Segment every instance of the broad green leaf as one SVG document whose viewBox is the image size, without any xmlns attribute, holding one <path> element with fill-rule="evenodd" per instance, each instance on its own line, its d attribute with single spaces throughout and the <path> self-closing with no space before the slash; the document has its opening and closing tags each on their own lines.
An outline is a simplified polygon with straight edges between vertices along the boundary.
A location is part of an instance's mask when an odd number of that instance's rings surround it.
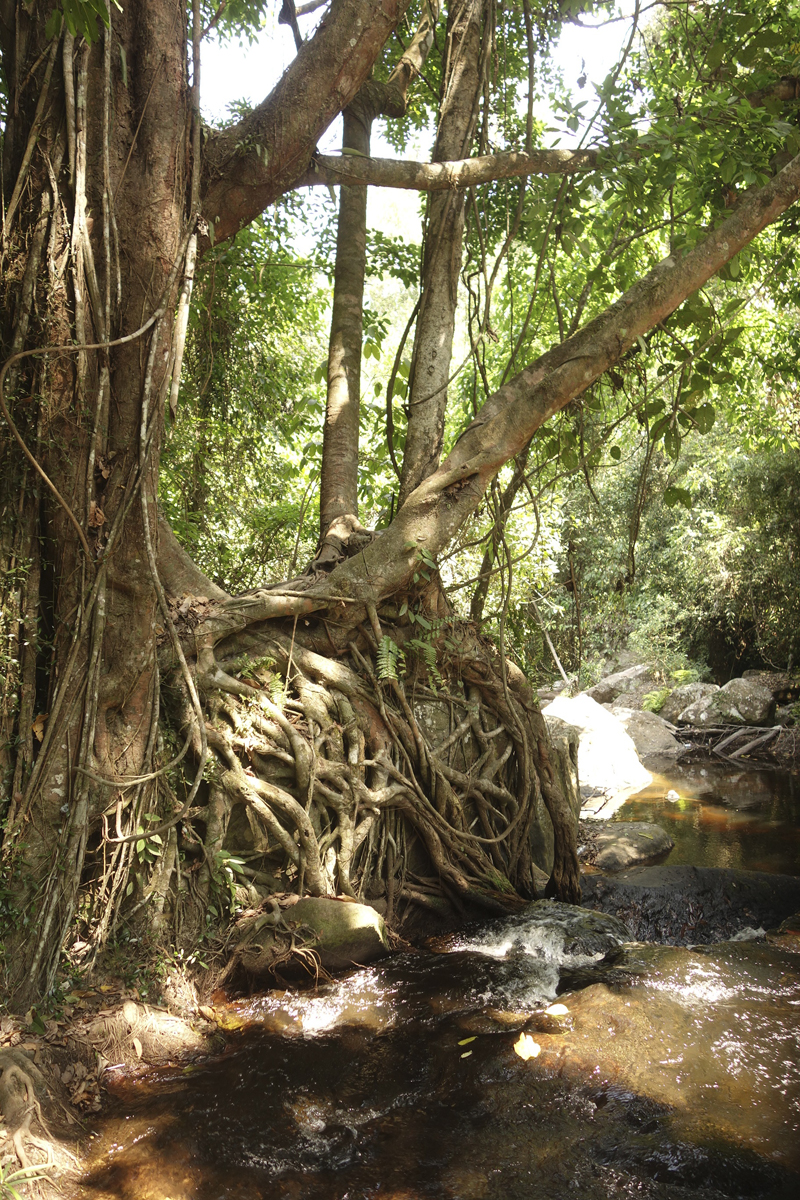
<svg viewBox="0 0 800 1200">
<path fill-rule="evenodd" d="M 675 507 L 678 503 L 690 510 L 692 507 L 692 499 L 690 493 L 686 489 L 675 486 L 669 486 L 664 493 L 664 502 L 669 507 Z"/>
<path fill-rule="evenodd" d="M 706 403 L 697 408 L 693 414 L 698 429 L 701 434 L 705 434 L 709 433 L 715 422 L 716 416 L 716 412 L 714 408 L 711 404 Z"/>
<path fill-rule="evenodd" d="M 681 444 L 681 435 L 676 423 L 667 429 L 664 435 L 664 444 L 666 452 L 673 460 L 677 460 L 680 454 Z"/>
</svg>

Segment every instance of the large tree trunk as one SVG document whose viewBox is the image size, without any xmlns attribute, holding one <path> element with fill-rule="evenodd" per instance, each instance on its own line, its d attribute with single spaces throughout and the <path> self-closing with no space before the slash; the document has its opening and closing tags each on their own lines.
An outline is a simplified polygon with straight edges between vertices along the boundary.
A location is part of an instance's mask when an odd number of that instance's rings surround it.
<svg viewBox="0 0 800 1200">
<path fill-rule="evenodd" d="M 341 186 L 328 362 L 327 395 L 320 494 L 320 548 L 315 567 L 329 566 L 338 559 L 344 544 L 362 529 L 358 523 L 358 470 L 364 281 L 366 272 L 367 194 L 366 186 Z M 369 80 L 343 114 L 343 150 L 364 161 L 369 158 L 372 126 L 378 115 L 400 118 L 405 112 L 409 87 L 421 70 L 431 46 L 439 8 L 438 0 L 433 0 L 423 10 L 415 35 L 385 85 Z"/>
<path fill-rule="evenodd" d="M 3 648 L 10 647 L 2 701 L 4 870 L 12 898 L 5 929 L 8 980 L 20 1004 L 42 994 L 52 980 L 77 911 L 84 951 L 102 943 L 125 903 L 132 912 L 149 896 L 161 895 L 178 866 L 174 831 L 162 855 L 155 820 L 176 803 L 163 771 L 152 771 L 159 734 L 159 677 L 155 640 L 170 623 L 164 602 L 158 615 L 156 492 L 165 393 L 174 367 L 173 314 L 184 274 L 196 201 L 202 199 L 210 230 L 221 236 L 251 218 L 306 167 L 320 133 L 357 92 L 390 30 L 405 10 L 404 0 L 339 0 L 270 97 L 242 123 L 209 144 L 203 197 L 199 197 L 199 152 L 192 153 L 185 8 L 153 0 L 111 11 L 113 29 L 89 45 L 63 31 L 47 39 L 50 3 L 0 0 L 0 51 L 12 94 L 3 145 L 2 342 L 4 407 L 0 453 Z M 198 783 L 205 753 L 205 732 L 193 683 L 185 671 L 170 682 L 184 698 L 184 736 L 195 751 Z"/>
<path fill-rule="evenodd" d="M 5 543 L 19 572 L 31 567 L 23 593 L 5 595 L 9 616 L 16 599 L 23 698 L 17 726 L 22 745 L 10 790 L 4 848 L 5 870 L 20 879 L 15 902 L 25 921 L 7 940 L 9 974 L 20 999 L 30 999 L 49 986 L 77 904 L 90 833 L 117 796 L 128 823 L 133 813 L 152 803 L 147 788 L 120 792 L 95 781 L 136 776 L 148 768 L 157 734 L 156 594 L 148 544 L 155 541 L 155 502 L 163 392 L 169 377 L 172 311 L 185 246 L 188 100 L 184 17 L 156 0 L 114 14 L 114 29 L 90 46 L 66 33 L 48 43 L 43 32 L 50 5 L 16 5 L 16 38 L 4 29 L 3 58 L 11 67 L 13 117 L 5 141 L 6 195 L 22 197 L 18 207 L 9 204 L 3 251 L 4 357 L 32 346 L 37 352 L 12 362 L 5 376 L 5 395 L 20 436 L 39 465 L 35 468 L 5 424 L 2 433 Z M 14 711 L 6 710 L 6 737 L 13 731 Z M 91 346 L 114 339 L 108 350 Z M 43 99 L 37 130 L 37 95 Z"/>
<path fill-rule="evenodd" d="M 363 322 L 363 300 L 366 265 L 366 241 L 367 187 L 341 186 L 340 193 L 335 272 L 328 361 L 327 399 L 323 441 L 323 463 L 320 491 L 320 539 L 324 539 L 339 518 L 358 516 L 358 470 Z M 375 114 L 366 88 L 343 113 L 343 146 L 364 158 L 369 156 L 371 129 Z"/>
</svg>

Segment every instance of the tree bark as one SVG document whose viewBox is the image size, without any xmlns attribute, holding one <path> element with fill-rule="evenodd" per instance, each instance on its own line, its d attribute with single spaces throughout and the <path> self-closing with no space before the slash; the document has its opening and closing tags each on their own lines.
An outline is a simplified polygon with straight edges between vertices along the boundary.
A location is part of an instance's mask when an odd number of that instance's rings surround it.
<svg viewBox="0 0 800 1200">
<path fill-rule="evenodd" d="M 172 309 L 183 249 L 187 100 L 185 22 L 157 0 L 148 0 L 136 11 L 114 12 L 114 55 L 109 42 L 79 43 L 66 33 L 48 47 L 43 32 L 51 7 L 16 5 L 17 39 L 2 52 L 12 69 L 14 106 L 20 112 L 6 138 L 7 187 L 22 178 L 29 198 L 5 227 L 4 312 L 14 315 L 3 333 L 6 351 L 36 350 L 5 369 L 5 395 L 49 485 L 3 429 L 4 457 L 17 467 L 5 477 L 37 517 L 17 554 L 33 561 L 33 540 L 41 546 L 38 596 L 29 598 L 20 633 L 35 645 L 41 686 L 37 698 L 39 747 L 17 774 L 8 809 L 4 869 L 22 874 L 17 901 L 31 922 L 7 938 L 11 979 L 24 1002 L 49 986 L 76 907 L 90 830 L 109 801 L 110 789 L 93 785 L 85 771 L 116 778 L 142 772 L 152 752 L 157 718 L 156 595 L 147 546 L 156 538 L 155 503 L 163 392 L 168 380 Z M 20 85 L 39 56 L 56 50 L 44 118 L 37 129 L 34 154 L 26 156 L 36 84 Z M 47 613 L 53 638 L 38 636 L 36 617 Z M 125 86 L 119 48 L 136 72 Z M 108 351 L 90 346 L 117 339 Z"/>
<path fill-rule="evenodd" d="M 360 387 L 363 332 L 363 298 L 366 267 L 367 195 L 366 186 L 341 186 L 333 299 L 328 362 L 328 383 L 320 492 L 320 551 L 315 562 L 318 567 L 337 560 L 342 546 L 351 534 L 362 529 L 358 523 L 358 465 L 361 391 Z M 372 123 L 380 115 L 398 118 L 405 114 L 409 86 L 421 70 L 433 40 L 433 30 L 438 14 L 438 0 L 424 8 L 416 33 L 386 84 L 368 81 L 343 114 L 343 148 L 361 161 L 369 159 Z M 331 541 L 326 548 L 324 544 L 332 530 Z"/>
<path fill-rule="evenodd" d="M 366 234 L 367 188 L 363 186 L 341 186 L 340 192 L 333 302 L 329 345 L 327 402 L 323 439 L 323 463 L 320 487 L 320 536 L 322 541 L 338 517 L 358 516 L 358 461 L 361 390 L 360 386 L 363 327 L 363 297 L 366 266 Z M 371 128 L 375 114 L 365 95 L 356 99 L 344 112 L 343 146 L 359 155 L 369 157 Z"/>
<path fill-rule="evenodd" d="M 3 148 L 2 333 L 4 418 L 0 434 L 2 621 L 14 659 L 0 710 L 4 743 L 21 745 L 6 801 L 3 868 L 15 901 L 5 933 L 9 983 L 18 1003 L 27 1004 L 48 989 L 78 910 L 86 943 L 105 937 L 126 894 L 126 882 L 139 852 L 113 840 L 104 818 L 136 840 L 139 821 L 172 803 L 151 768 L 158 739 L 159 691 L 156 640 L 167 611 L 158 598 L 156 493 L 164 402 L 171 378 L 173 315 L 193 218 L 191 107 L 187 77 L 186 10 L 154 0 L 111 12 L 112 32 L 89 45 L 63 31 L 49 43 L 44 32 L 53 5 L 19 0 L 0 8 L 0 51 L 12 95 Z M 334 0 L 332 11 L 270 97 L 240 125 L 211 141 L 204 166 L 205 213 L 216 236 L 228 236 L 286 188 L 308 161 L 319 133 L 355 94 L 405 6 L 404 0 Z M 185 697 L 187 745 L 204 746 L 204 735 Z M 214 600 L 222 598 L 184 565 L 177 579 Z M 81 893 L 87 869 L 96 885 Z M 132 904 L 146 883 L 136 881 Z"/>
<path fill-rule="evenodd" d="M 402 467 L 398 506 L 402 506 L 417 486 L 438 467 L 442 444 L 461 264 L 466 192 L 454 189 L 431 195 L 423 252 L 421 305 L 416 327 L 408 403 L 408 421 Z M 464 159 L 472 148 L 484 75 L 482 47 L 486 17 L 484 0 L 457 0 L 448 11 L 447 44 L 434 161 Z"/>
<path fill-rule="evenodd" d="M 269 96 L 239 123 L 211 138 L 203 153 L 203 213 L 215 242 L 230 236 L 251 221 L 293 185 L 298 176 L 307 169 L 319 138 L 339 113 L 352 101 L 367 77 L 383 45 L 404 14 L 409 0 L 333 0 L 330 10 Z"/>
</svg>

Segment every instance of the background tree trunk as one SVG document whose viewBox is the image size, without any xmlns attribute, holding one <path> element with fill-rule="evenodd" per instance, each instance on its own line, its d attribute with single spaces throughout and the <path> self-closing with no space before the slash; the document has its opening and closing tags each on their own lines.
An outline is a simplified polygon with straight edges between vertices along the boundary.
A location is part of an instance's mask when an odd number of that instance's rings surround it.
<svg viewBox="0 0 800 1200">
<path fill-rule="evenodd" d="M 413 490 L 438 467 L 442 446 L 462 254 L 466 193 L 462 189 L 431 193 L 424 241 L 421 303 L 416 327 L 408 406 L 409 411 L 398 505 L 402 506 Z M 459 0 L 448 9 L 447 41 L 437 135 L 433 155 L 434 162 L 466 158 L 472 149 L 491 38 L 485 0 Z"/>
<path fill-rule="evenodd" d="M 320 538 L 324 539 L 338 518 L 358 515 L 358 465 L 361 365 L 363 326 L 363 297 L 366 266 L 366 231 L 367 187 L 341 186 L 340 192 L 333 302 L 329 345 L 327 402 L 323 439 L 323 463 L 320 486 Z M 369 156 L 371 130 L 374 114 L 365 96 L 359 96 L 343 113 L 343 147 L 360 155 Z"/>
</svg>

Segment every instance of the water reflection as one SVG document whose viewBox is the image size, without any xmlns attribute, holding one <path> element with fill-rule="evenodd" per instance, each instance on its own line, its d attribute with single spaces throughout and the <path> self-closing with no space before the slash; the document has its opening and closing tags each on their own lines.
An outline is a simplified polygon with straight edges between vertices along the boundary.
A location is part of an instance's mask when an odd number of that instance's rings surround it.
<svg viewBox="0 0 800 1200">
<path fill-rule="evenodd" d="M 116 1079 L 119 1111 L 98 1123 L 92 1169 L 81 1195 L 126 1200 L 283 1200 L 423 1200 L 548 1200 L 630 1194 L 669 1200 L 711 1200 L 735 1196 L 794 1197 L 800 1184 L 800 956 L 772 946 L 733 943 L 693 949 L 615 943 L 602 960 L 585 943 L 569 953 L 567 933 L 543 974 L 541 946 L 552 943 L 557 905 L 537 942 L 534 915 L 473 930 L 432 952 L 402 956 L 309 993 L 273 992 L 230 1008 L 244 1025 L 226 1055 L 192 1069 L 154 1072 L 139 1081 Z M 541 1010 L 579 960 L 583 989 L 561 991 L 569 1019 L 549 1026 Z M 523 1027 L 542 1045 L 539 1057 L 524 1063 L 512 1048 Z"/>
<path fill-rule="evenodd" d="M 680 766 L 670 762 L 663 764 L 661 773 L 654 773 L 653 782 L 649 787 L 631 798 L 614 814 L 614 821 L 651 821 L 662 826 L 676 844 L 667 861 L 699 866 L 726 867 L 800 875 L 800 778 L 787 771 L 745 771 L 712 762 Z M 675 801 L 664 798 L 669 791 L 677 792 L 679 799 Z"/>
</svg>

